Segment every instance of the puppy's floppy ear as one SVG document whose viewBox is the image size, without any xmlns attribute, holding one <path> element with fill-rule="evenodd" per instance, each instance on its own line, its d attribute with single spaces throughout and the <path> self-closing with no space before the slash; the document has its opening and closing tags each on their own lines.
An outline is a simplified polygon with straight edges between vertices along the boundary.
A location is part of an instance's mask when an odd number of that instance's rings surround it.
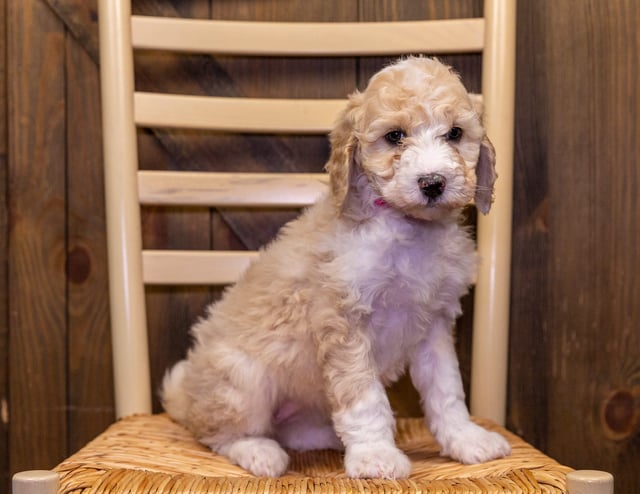
<svg viewBox="0 0 640 494">
<path fill-rule="evenodd" d="M 495 168 L 495 149 L 485 134 L 482 140 L 478 162 L 476 166 L 476 186 L 475 203 L 478 210 L 483 214 L 488 214 L 494 197 L 494 185 L 497 175 Z M 482 121 L 484 113 L 484 107 L 482 95 L 478 94 L 469 93 L 469 98 L 471 102 L 473 109 L 478 115 Z"/>
<path fill-rule="evenodd" d="M 358 143 L 356 132 L 356 128 L 362 97 L 362 93 L 356 92 L 351 95 L 347 106 L 340 116 L 330 135 L 331 151 L 330 157 L 325 167 L 330 176 L 330 185 L 335 204 L 338 210 L 342 211 L 349 189 L 355 174 L 355 165 Z"/>
<path fill-rule="evenodd" d="M 476 182 L 475 203 L 478 210 L 483 214 L 488 214 L 492 204 L 494 195 L 494 185 L 497 175 L 495 168 L 495 150 L 489 139 L 485 136 L 482 141 L 478 161 L 476 167 Z"/>
</svg>

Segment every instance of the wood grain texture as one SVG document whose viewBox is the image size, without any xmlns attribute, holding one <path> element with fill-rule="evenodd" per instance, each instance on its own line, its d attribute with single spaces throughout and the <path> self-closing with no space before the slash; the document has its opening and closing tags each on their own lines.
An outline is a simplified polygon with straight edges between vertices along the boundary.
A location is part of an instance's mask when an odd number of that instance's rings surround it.
<svg viewBox="0 0 640 494">
<path fill-rule="evenodd" d="M 638 3 L 626 1 L 603 2 L 595 1 L 521 2 L 519 60 L 518 120 L 517 207 L 514 219 L 514 285 L 512 315 L 512 358 L 510 422 L 514 429 L 555 457 L 578 468 L 597 468 L 611 471 L 616 477 L 616 490 L 633 493 L 640 484 L 640 437 L 637 431 L 619 442 L 607 439 L 599 411 L 603 399 L 613 391 L 634 389 L 640 378 L 640 305 L 640 267 L 636 259 L 640 237 L 636 222 L 640 214 L 637 123 L 640 119 L 640 102 L 637 89 L 638 71 Z"/>
<path fill-rule="evenodd" d="M 518 57 L 528 61 L 519 65 L 516 74 L 516 126 L 512 260 L 512 278 L 510 350 L 510 374 L 508 398 L 508 426 L 541 449 L 547 448 L 547 420 L 540 420 L 540 411 L 548 408 L 548 332 L 552 330 L 548 326 L 550 273 L 548 267 L 550 248 L 548 183 L 552 172 L 547 165 L 548 124 L 542 120 L 548 111 L 550 93 L 546 80 L 548 60 L 542 55 L 550 49 L 544 32 L 546 13 L 536 2 L 520 2 L 517 18 Z"/>
<path fill-rule="evenodd" d="M 8 179 L 7 169 L 8 163 L 8 118 L 6 49 L 0 51 L 0 489 L 9 482 L 10 475 L 9 456 L 9 419 L 8 414 L 9 392 L 9 368 L 8 363 L 10 334 L 8 317 L 9 317 L 8 307 L 9 295 L 7 279 L 8 259 L 8 220 L 7 201 Z M 7 40 L 7 29 L 6 16 L 7 4 L 6 0 L 0 0 L 0 39 Z"/>
<path fill-rule="evenodd" d="M 631 492 L 640 485 L 640 438 L 638 434 L 616 443 L 605 439 L 598 414 L 601 401 L 613 390 L 631 388 L 640 384 L 640 303 L 640 265 L 637 260 L 640 231 L 637 226 L 640 215 L 637 124 L 640 120 L 640 100 L 638 96 L 638 8 L 636 2 L 570 2 L 562 7 L 551 3 L 546 17 L 552 34 L 548 44 L 563 54 L 563 60 L 549 56 L 551 94 L 548 107 L 548 167 L 553 170 L 553 179 L 549 181 L 551 248 L 550 264 L 549 363 L 550 369 L 548 450 L 561 459 L 569 458 L 578 467 L 596 464 L 620 477 L 615 486 L 622 492 Z M 564 437 L 582 437 L 582 445 L 570 447 Z M 561 28 L 570 22 L 575 28 L 570 39 L 564 35 Z M 581 69 L 568 71 L 566 63 Z"/>
<path fill-rule="evenodd" d="M 63 23 L 68 33 L 87 53 L 93 62 L 98 63 L 99 53 L 98 33 L 97 24 L 97 0 L 43 0 L 56 14 Z"/>
<path fill-rule="evenodd" d="M 68 391 L 69 451 L 77 450 L 86 443 L 88 437 L 93 437 L 105 428 L 114 418 L 113 381 L 111 374 L 105 371 L 111 369 L 111 343 L 109 327 L 108 280 L 107 267 L 104 261 L 106 254 L 104 183 L 102 164 L 99 77 L 95 63 L 74 37 L 68 36 L 66 40 L 67 108 L 67 219 L 68 223 L 67 232 L 68 354 Z"/>
<path fill-rule="evenodd" d="M 67 453 L 66 390 L 66 325 L 65 232 L 66 228 L 65 177 L 65 31 L 59 20 L 40 0 L 9 1 L 7 14 L 8 36 L 7 68 L 11 75 L 8 86 L 9 128 L 10 237 L 9 244 L 10 327 L 11 331 L 9 363 L 10 367 L 11 467 L 13 471 L 31 468 L 35 465 L 46 468 L 55 465 Z"/>
</svg>

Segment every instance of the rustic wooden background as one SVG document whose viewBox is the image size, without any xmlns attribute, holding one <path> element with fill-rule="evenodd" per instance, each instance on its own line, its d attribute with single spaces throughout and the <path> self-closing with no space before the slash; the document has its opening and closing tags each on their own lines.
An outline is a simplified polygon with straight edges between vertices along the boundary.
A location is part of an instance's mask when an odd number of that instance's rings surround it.
<svg viewBox="0 0 640 494">
<path fill-rule="evenodd" d="M 640 489 L 640 269 L 636 258 L 640 245 L 640 168 L 638 72 L 640 5 L 634 0 L 519 0 L 515 197 L 511 351 L 508 426 L 547 453 L 572 466 L 612 470 L 620 493 Z M 18 470 L 51 467 L 101 430 L 113 419 L 101 160 L 96 0 L 0 0 L 0 327 L 0 491 L 7 491 L 10 475 Z M 312 71 L 309 60 L 234 60 L 141 53 L 137 86 L 150 88 L 152 74 L 164 74 L 167 90 L 197 93 L 339 97 L 362 85 L 384 60 L 324 59 Z M 273 20 L 369 20 L 480 15 L 482 0 L 246 0 L 136 0 L 133 7 L 140 13 L 160 12 L 183 16 Z M 140 132 L 140 145 L 147 167 L 200 169 L 234 167 L 320 170 L 328 151 L 323 137 L 285 138 L 211 136 L 197 132 Z M 240 213 L 174 209 L 144 211 L 145 242 L 149 245 L 179 245 L 187 241 L 201 246 L 249 245 L 265 242 L 288 214 L 269 214 L 259 230 Z M 168 364 L 181 356 L 188 344 L 186 328 L 215 293 L 207 288 L 148 291 L 155 382 Z M 480 60 L 472 56 L 447 57 L 460 71 L 470 89 L 479 89 Z M 415 414 L 414 400 L 403 386 L 392 393 L 399 414 Z M 468 315 L 460 324 L 460 351 L 463 369 L 468 372 Z M 185 82 L 193 73 L 208 76 L 198 86 Z M 306 78 L 304 84 L 289 84 L 291 74 Z M 222 234 L 211 235 L 211 225 L 221 228 Z"/>
</svg>

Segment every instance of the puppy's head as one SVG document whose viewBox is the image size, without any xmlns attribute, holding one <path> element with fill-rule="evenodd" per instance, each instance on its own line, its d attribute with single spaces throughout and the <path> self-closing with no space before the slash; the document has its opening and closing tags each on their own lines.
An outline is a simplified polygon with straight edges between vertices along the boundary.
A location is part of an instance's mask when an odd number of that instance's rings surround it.
<svg viewBox="0 0 640 494">
<path fill-rule="evenodd" d="M 343 211 L 370 207 L 374 204 L 385 204 L 412 217 L 429 220 L 438 219 L 474 201 L 480 211 L 486 215 L 491 207 L 495 177 L 495 155 L 481 122 L 479 104 L 467 92 L 455 72 L 435 59 L 410 57 L 402 60 L 384 69 L 373 76 L 364 92 L 351 95 L 348 105 L 331 134 L 332 151 L 327 167 L 336 204 Z"/>
</svg>

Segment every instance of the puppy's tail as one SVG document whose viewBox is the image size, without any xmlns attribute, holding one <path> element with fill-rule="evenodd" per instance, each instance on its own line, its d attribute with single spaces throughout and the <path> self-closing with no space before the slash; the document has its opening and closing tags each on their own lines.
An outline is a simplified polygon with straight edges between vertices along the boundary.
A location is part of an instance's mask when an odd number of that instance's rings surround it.
<svg viewBox="0 0 640 494">
<path fill-rule="evenodd" d="M 167 371 L 163 379 L 161 394 L 162 405 L 171 418 L 181 423 L 185 423 L 187 416 L 187 412 L 190 406 L 190 399 L 184 387 L 184 380 L 188 364 L 187 360 L 182 360 L 176 364 L 173 368 Z"/>
</svg>

